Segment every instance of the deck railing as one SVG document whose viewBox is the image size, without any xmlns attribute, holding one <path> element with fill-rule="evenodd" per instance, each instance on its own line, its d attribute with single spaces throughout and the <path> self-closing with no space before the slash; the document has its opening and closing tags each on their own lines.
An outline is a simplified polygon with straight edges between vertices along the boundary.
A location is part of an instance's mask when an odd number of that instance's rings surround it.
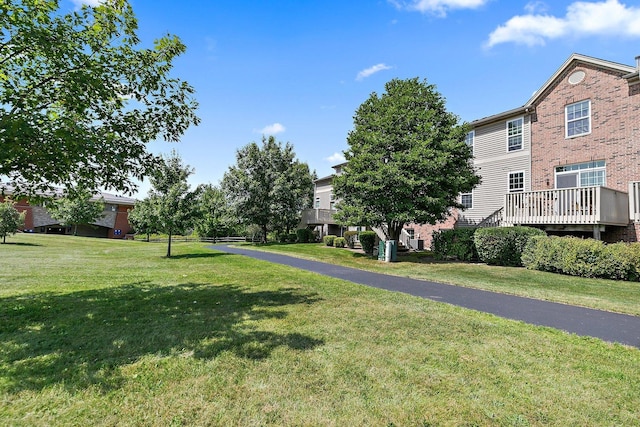
<svg viewBox="0 0 640 427">
<path fill-rule="evenodd" d="M 563 189 L 547 190 L 531 192 L 509 193 L 505 195 L 504 218 L 505 225 L 527 224 L 534 225 L 626 225 L 629 221 L 628 194 L 623 192 L 603 187 L 582 187 Z"/>
<path fill-rule="evenodd" d="M 308 225 L 331 224 L 336 224 L 336 222 L 333 218 L 333 216 L 336 212 L 336 210 L 326 209 L 306 209 L 302 211 L 301 224 L 305 226 Z"/>
</svg>

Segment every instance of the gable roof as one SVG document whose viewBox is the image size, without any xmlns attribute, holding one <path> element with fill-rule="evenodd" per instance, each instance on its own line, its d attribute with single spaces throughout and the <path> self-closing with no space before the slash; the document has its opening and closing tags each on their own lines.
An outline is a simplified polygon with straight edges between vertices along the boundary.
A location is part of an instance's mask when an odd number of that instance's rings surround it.
<svg viewBox="0 0 640 427">
<path fill-rule="evenodd" d="M 636 83 L 640 81 L 640 57 L 636 57 L 636 61 L 638 61 L 639 65 L 635 67 L 596 58 L 576 53 L 573 53 L 556 71 L 532 96 L 524 105 L 504 112 L 478 119 L 470 122 L 471 127 L 475 127 L 526 113 L 533 110 L 533 106 L 545 92 L 556 80 L 561 75 L 571 66 L 576 62 L 596 66 L 623 73 L 622 77 L 626 79 L 631 83 Z"/>
</svg>

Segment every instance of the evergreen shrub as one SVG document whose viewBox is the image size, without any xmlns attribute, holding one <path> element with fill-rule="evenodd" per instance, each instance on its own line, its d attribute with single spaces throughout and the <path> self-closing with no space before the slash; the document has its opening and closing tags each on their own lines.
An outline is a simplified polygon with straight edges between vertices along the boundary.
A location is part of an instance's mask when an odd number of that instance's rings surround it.
<svg viewBox="0 0 640 427">
<path fill-rule="evenodd" d="M 531 237 L 546 234 L 542 230 L 530 227 L 514 226 L 516 227 L 502 227 L 478 228 L 474 234 L 474 240 L 478 254 L 480 260 L 490 265 L 515 266 L 522 266 L 522 262 L 521 257 L 527 243 Z"/>
<path fill-rule="evenodd" d="M 355 245 L 355 240 L 358 233 L 357 231 L 347 231 L 344 233 L 344 237 L 346 241 L 347 246 L 351 249 L 353 249 Z"/>
<path fill-rule="evenodd" d="M 372 255 L 375 244 L 376 237 L 376 233 L 372 231 L 361 231 L 359 234 L 359 239 L 362 246 L 364 252 L 369 255 Z"/>
<path fill-rule="evenodd" d="M 326 246 L 334 246 L 334 241 L 336 237 L 335 235 L 327 235 L 323 237 L 323 241 Z"/>
<path fill-rule="evenodd" d="M 477 260 L 478 256 L 474 241 L 474 234 L 477 228 L 458 228 L 456 229 L 450 229 L 434 231 L 432 236 L 431 249 L 435 259 L 440 259 L 455 258 L 461 261 L 467 262 Z"/>
<path fill-rule="evenodd" d="M 346 239 L 343 237 L 336 237 L 334 240 L 334 247 L 339 248 L 344 248 L 346 245 Z"/>
</svg>

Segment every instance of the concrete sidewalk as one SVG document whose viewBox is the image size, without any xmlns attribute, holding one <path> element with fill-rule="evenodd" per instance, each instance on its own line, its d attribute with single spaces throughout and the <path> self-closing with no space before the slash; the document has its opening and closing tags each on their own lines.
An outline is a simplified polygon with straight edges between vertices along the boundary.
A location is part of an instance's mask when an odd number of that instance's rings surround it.
<svg viewBox="0 0 640 427">
<path fill-rule="evenodd" d="M 551 327 L 584 336 L 596 337 L 606 341 L 624 344 L 640 348 L 640 317 L 597 310 L 474 289 L 376 273 L 314 261 L 306 260 L 273 253 L 246 249 L 225 245 L 216 245 L 209 248 L 229 253 L 243 255 L 260 260 L 281 264 L 364 285 L 392 291 L 401 292 L 475 310 L 494 314 L 501 317 L 523 321 L 535 325 Z"/>
</svg>

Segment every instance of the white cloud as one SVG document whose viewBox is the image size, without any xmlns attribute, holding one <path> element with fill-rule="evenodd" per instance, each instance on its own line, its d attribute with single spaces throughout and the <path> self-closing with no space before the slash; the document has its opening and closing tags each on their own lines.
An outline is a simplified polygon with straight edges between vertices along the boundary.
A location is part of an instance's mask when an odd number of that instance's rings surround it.
<svg viewBox="0 0 640 427">
<path fill-rule="evenodd" d="M 404 9 L 414 11 L 418 11 L 424 13 L 431 13 L 442 17 L 446 16 L 447 11 L 457 9 L 475 9 L 487 4 L 490 0 L 387 0 L 400 9 Z"/>
<path fill-rule="evenodd" d="M 378 72 L 385 70 L 391 69 L 392 67 L 387 65 L 383 63 L 381 63 L 361 71 L 357 74 L 356 79 L 358 81 L 362 80 Z"/>
<path fill-rule="evenodd" d="M 287 129 L 281 124 L 279 123 L 276 123 L 269 125 L 260 130 L 259 133 L 266 135 L 275 135 L 283 132 Z"/>
<path fill-rule="evenodd" d="M 562 37 L 578 38 L 596 35 L 611 36 L 634 37 L 640 36 L 640 7 L 634 6 L 627 6 L 618 0 L 605 0 L 607 1 L 591 2 L 577 1 L 568 6 L 566 16 L 561 18 L 556 17 L 543 13 L 536 13 L 535 10 L 540 10 L 538 6 L 529 6 L 527 9 L 530 13 L 513 17 L 504 24 L 495 29 L 489 36 L 486 47 L 492 47 L 498 44 L 510 42 L 532 46 L 537 45 L 544 45 L 546 41 Z"/>
<path fill-rule="evenodd" d="M 344 163 L 346 161 L 344 156 L 343 153 L 337 152 L 335 152 L 330 156 L 324 159 L 329 162 L 333 165 Z"/>
</svg>

